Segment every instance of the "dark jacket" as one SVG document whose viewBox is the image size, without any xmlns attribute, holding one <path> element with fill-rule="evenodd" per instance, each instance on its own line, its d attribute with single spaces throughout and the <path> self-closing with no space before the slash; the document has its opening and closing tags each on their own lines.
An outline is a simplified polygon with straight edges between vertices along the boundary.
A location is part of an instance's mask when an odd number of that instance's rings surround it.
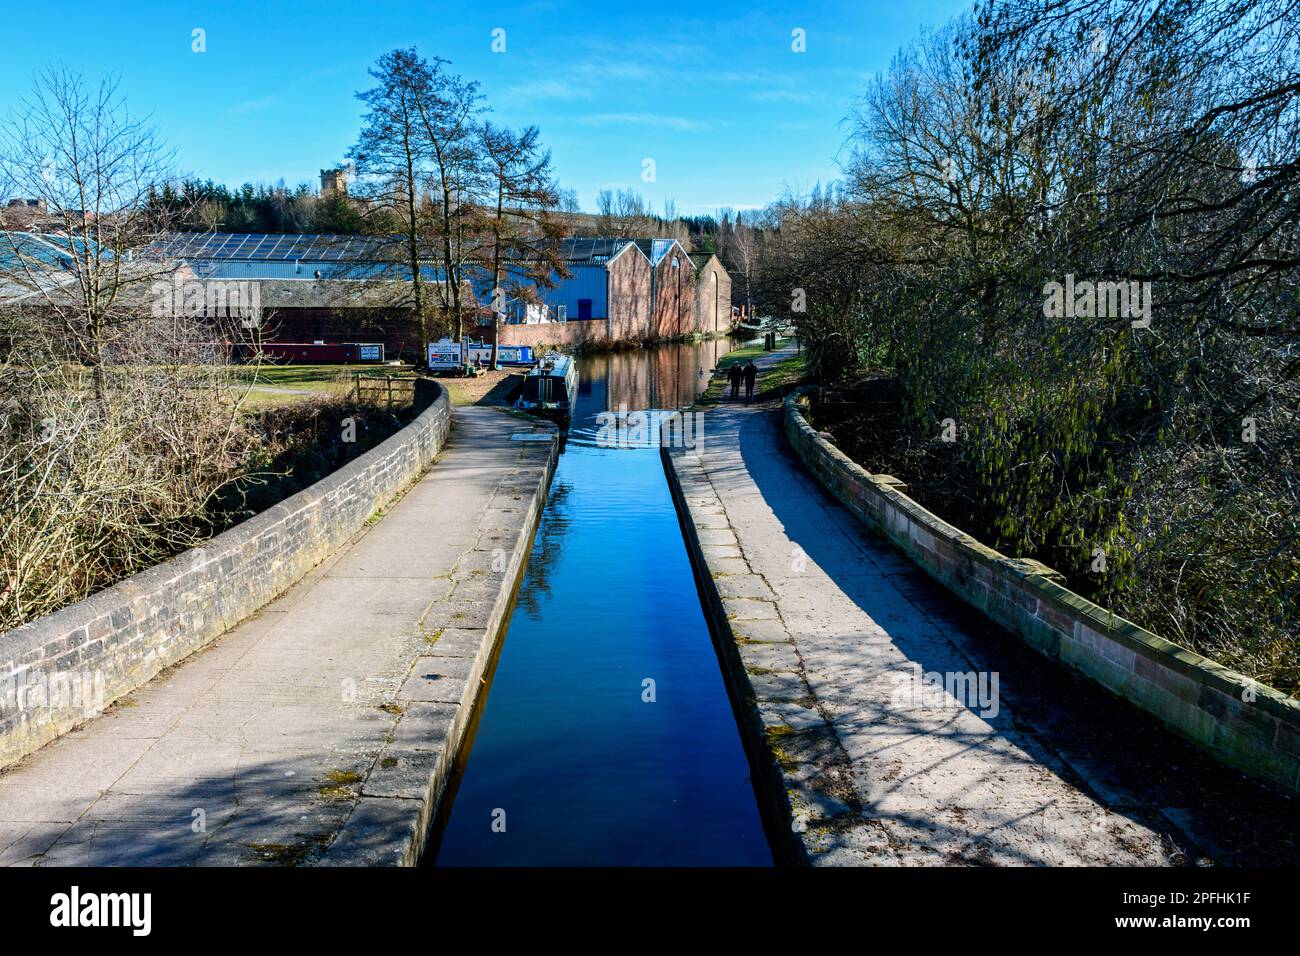
<svg viewBox="0 0 1300 956">
<path fill-rule="evenodd" d="M 755 382 L 758 372 L 757 367 L 751 363 L 746 364 L 743 370 L 743 375 L 744 381 L 747 386 L 752 386 Z"/>
<path fill-rule="evenodd" d="M 729 367 L 727 375 L 729 383 L 733 385 L 739 385 L 742 379 L 742 370 L 740 364 L 734 364 Z"/>
</svg>

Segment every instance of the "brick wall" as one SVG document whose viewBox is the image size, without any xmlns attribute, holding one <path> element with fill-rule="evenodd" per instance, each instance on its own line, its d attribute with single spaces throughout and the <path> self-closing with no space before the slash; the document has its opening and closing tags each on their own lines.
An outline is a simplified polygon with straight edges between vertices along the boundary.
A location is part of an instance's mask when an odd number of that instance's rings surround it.
<svg viewBox="0 0 1300 956">
<path fill-rule="evenodd" d="M 420 475 L 444 445 L 451 423 L 447 393 L 438 383 L 421 379 L 416 384 L 417 417 L 401 431 L 320 481 L 196 548 L 25 626 L 0 634 L 0 767 L 7 766 L 59 736 L 200 648 L 278 596 L 361 528 L 368 519 Z"/>
<path fill-rule="evenodd" d="M 655 338 L 671 338 L 687 334 L 694 330 L 696 300 L 695 296 L 694 269 L 688 257 L 679 246 L 674 246 L 655 267 L 655 275 L 651 326 Z M 679 264 L 673 268 L 674 260 Z"/>
<path fill-rule="evenodd" d="M 637 342 L 652 337 L 651 314 L 651 267 L 649 262 L 635 247 L 624 251 L 609 262 L 607 267 L 608 283 L 609 336 L 611 340 L 621 342 Z"/>
<path fill-rule="evenodd" d="M 607 269 L 608 319 L 576 320 L 571 312 L 567 323 L 542 323 L 534 325 L 503 325 L 500 341 L 511 345 L 583 347 L 588 348 L 629 344 L 696 333 L 726 332 L 730 326 L 731 279 L 714 257 L 697 275 L 687 254 L 675 247 L 655 268 L 633 247 L 611 261 Z M 387 358 L 419 359 L 422 355 L 416 322 L 408 309 L 281 307 L 274 310 L 263 332 L 269 340 L 285 342 L 383 342 Z M 718 325 L 713 327 L 713 281 L 701 282 L 705 273 L 718 276 Z M 493 331 L 491 325 L 471 327 L 469 335 L 491 342 Z M 679 267 L 672 269 L 672 257 L 678 257 Z M 656 283 L 652 298 L 652 270 Z"/>
<path fill-rule="evenodd" d="M 615 344 L 608 334 L 608 323 L 602 319 L 587 320 L 572 320 L 565 322 L 511 325 L 503 325 L 501 331 L 502 344 L 533 346 L 535 355 L 538 349 L 555 346 L 591 348 Z"/>
<path fill-rule="evenodd" d="M 651 266 L 635 248 L 628 250 L 610 262 L 608 268 L 608 319 L 577 320 L 570 316 L 568 322 L 510 325 L 501 328 L 501 342 L 512 345 L 581 347 L 592 348 L 642 342 L 651 336 Z"/>
<path fill-rule="evenodd" d="M 728 332 L 730 328 L 731 280 L 729 275 L 715 256 L 711 256 L 704 264 L 698 267 L 695 277 L 695 294 L 694 313 L 691 331 L 706 334 L 720 334 Z"/>
<path fill-rule="evenodd" d="M 807 423 L 807 391 L 798 391 L 785 399 L 785 430 L 791 446 L 816 477 L 855 515 L 893 542 L 924 570 L 964 600 L 1021 637 L 1045 655 L 1066 664 L 1148 712 L 1225 763 L 1280 788 L 1300 793 L 1300 701 L 1156 636 L 1063 587 L 1062 575 L 1036 561 L 1008 558 L 928 512 L 904 493 L 905 485 L 891 476 L 867 473 Z"/>
<path fill-rule="evenodd" d="M 353 342 L 378 342 L 384 344 L 386 358 L 395 359 L 402 355 L 411 360 L 422 354 L 417 324 L 410 310 L 301 308 L 277 308 L 271 314 L 263 331 L 269 341 L 310 343 L 319 339 L 330 343 Z"/>
</svg>

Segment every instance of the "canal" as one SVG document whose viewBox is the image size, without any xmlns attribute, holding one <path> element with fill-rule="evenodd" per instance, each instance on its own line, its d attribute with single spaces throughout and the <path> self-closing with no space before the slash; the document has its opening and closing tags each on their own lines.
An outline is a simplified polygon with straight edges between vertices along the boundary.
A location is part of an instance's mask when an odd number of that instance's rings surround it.
<svg viewBox="0 0 1300 956">
<path fill-rule="evenodd" d="M 457 763 L 424 861 L 438 865 L 771 865 L 772 859 L 760 818 L 744 748 L 706 621 L 656 442 L 611 445 L 596 416 L 605 411 L 684 408 L 707 384 L 708 372 L 733 345 L 722 340 L 581 357 L 580 397 L 514 609 L 467 745 Z"/>
</svg>

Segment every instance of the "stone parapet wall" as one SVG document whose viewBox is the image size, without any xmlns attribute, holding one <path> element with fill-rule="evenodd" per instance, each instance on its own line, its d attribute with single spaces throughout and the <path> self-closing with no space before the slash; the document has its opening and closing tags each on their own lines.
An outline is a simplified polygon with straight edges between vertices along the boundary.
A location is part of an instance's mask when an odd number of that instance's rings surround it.
<svg viewBox="0 0 1300 956">
<path fill-rule="evenodd" d="M 399 432 L 318 482 L 195 548 L 24 626 L 0 634 L 0 767 L 8 766 L 102 711 L 106 706 L 176 664 L 270 602 L 348 540 L 424 471 L 443 447 L 452 424 L 447 391 L 435 382 L 420 379 L 416 384 L 417 417 Z"/>
<path fill-rule="evenodd" d="M 937 517 L 905 494 L 905 485 L 893 476 L 867 473 L 807 422 L 808 389 L 801 389 L 785 398 L 785 432 L 794 451 L 816 477 L 847 509 L 890 541 L 945 587 L 1046 655 L 1065 664 L 1150 713 L 1179 734 L 1199 744 L 1224 763 L 1282 789 L 1300 793 L 1300 701 L 1153 634 L 1067 589 L 1062 575 L 1036 561 L 1008 558 Z"/>
</svg>

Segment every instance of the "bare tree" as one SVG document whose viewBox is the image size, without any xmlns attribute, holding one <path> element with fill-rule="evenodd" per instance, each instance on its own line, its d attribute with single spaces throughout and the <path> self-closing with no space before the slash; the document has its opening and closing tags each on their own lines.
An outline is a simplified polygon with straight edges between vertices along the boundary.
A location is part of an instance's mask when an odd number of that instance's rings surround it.
<svg viewBox="0 0 1300 956">
<path fill-rule="evenodd" d="M 472 233 L 477 201 L 484 187 L 481 140 L 478 134 L 478 118 L 484 110 L 479 85 L 449 71 L 449 62 L 437 56 L 428 61 L 412 48 L 385 53 L 370 72 L 379 84 L 358 96 L 369 108 L 358 145 L 351 152 L 360 172 L 376 178 L 375 194 L 401 216 L 401 242 L 411 274 L 421 339 L 427 339 L 421 264 L 428 259 L 438 264 L 435 298 L 458 339 L 464 336 L 464 306 L 462 294 L 467 259 L 473 247 Z"/>
<path fill-rule="evenodd" d="M 569 188 L 557 189 L 558 202 L 558 206 L 561 212 L 568 214 L 577 213 L 581 211 L 578 195 L 576 190 Z"/>
<path fill-rule="evenodd" d="M 244 468 L 248 438 L 239 412 L 245 392 L 229 374 L 230 344 L 242 338 L 242 321 L 207 314 L 206 289 L 154 248 L 177 206 L 158 200 L 170 185 L 170 154 L 152 127 L 131 114 L 110 80 L 93 86 L 67 70 L 52 69 L 39 76 L 34 90 L 0 127 L 0 183 L 39 204 L 43 210 L 39 233 L 0 232 L 0 515 L 0 628 L 15 626 L 191 546 L 207 535 L 214 497 Z M 178 292 L 177 278 L 200 289 L 196 298 Z"/>
<path fill-rule="evenodd" d="M 827 381 L 887 370 L 897 386 L 898 443 L 893 463 L 928 504 L 1006 550 L 1043 559 L 1120 614 L 1293 693 L 1300 687 L 1300 607 L 1293 584 L 1300 572 L 1300 485 L 1296 290 L 1300 277 L 1300 111 L 1300 25 L 1293 0 L 1168 5 L 1150 0 L 982 0 L 972 13 L 903 51 L 862 97 L 852 122 L 846 187 L 780 202 L 760 237 L 756 288 L 764 308 L 807 298 L 799 319 L 812 368 Z M 736 226 L 721 231 L 729 260 L 745 273 Z M 1043 298 L 1063 286 L 1087 291 L 1061 310 Z M 940 441 L 936 421 L 960 422 L 961 441 Z M 1104 578 L 1088 571 L 1094 547 L 1110 556 Z"/>
<path fill-rule="evenodd" d="M 466 260 L 472 247 L 471 234 L 475 202 L 484 186 L 482 178 L 482 142 L 478 135 L 478 117 L 484 110 L 478 82 L 466 80 L 448 71 L 449 61 L 435 56 L 432 61 L 417 60 L 411 75 L 414 102 L 431 161 L 430 183 L 434 213 L 435 238 L 442 281 L 440 288 L 444 310 L 448 313 L 459 340 L 464 338 L 464 318 L 461 299 Z"/>
<path fill-rule="evenodd" d="M 614 191 L 606 189 L 599 192 L 597 198 L 598 217 L 597 225 L 601 235 L 619 238 L 646 236 L 654 233 L 657 225 L 649 214 L 644 197 L 632 189 Z"/>
<path fill-rule="evenodd" d="M 0 233 L 0 250 L 6 253 L 8 281 L 42 303 L 59 321 L 74 347 L 73 356 L 92 371 L 95 394 L 101 402 L 107 398 L 104 375 L 107 348 L 115 331 L 136 318 L 153 282 L 174 270 L 174 264 L 155 262 L 139 254 L 166 232 L 171 220 L 169 213 L 150 200 L 163 185 L 173 179 L 172 152 L 161 142 L 154 127 L 130 112 L 112 79 L 89 85 L 77 73 L 52 67 L 40 75 L 31 94 L 0 125 L 0 170 L 10 189 L 43 205 L 57 227 L 39 242 L 57 247 L 70 281 L 55 280 L 39 244 L 21 240 L 13 233 Z"/>
<path fill-rule="evenodd" d="M 754 306 L 754 292 L 757 273 L 759 248 L 754 228 L 747 222 L 742 212 L 734 212 L 734 219 L 731 209 L 724 209 L 719 213 L 718 254 L 729 270 L 740 274 L 743 281 L 744 298 L 746 315 L 751 317 Z"/>
</svg>

